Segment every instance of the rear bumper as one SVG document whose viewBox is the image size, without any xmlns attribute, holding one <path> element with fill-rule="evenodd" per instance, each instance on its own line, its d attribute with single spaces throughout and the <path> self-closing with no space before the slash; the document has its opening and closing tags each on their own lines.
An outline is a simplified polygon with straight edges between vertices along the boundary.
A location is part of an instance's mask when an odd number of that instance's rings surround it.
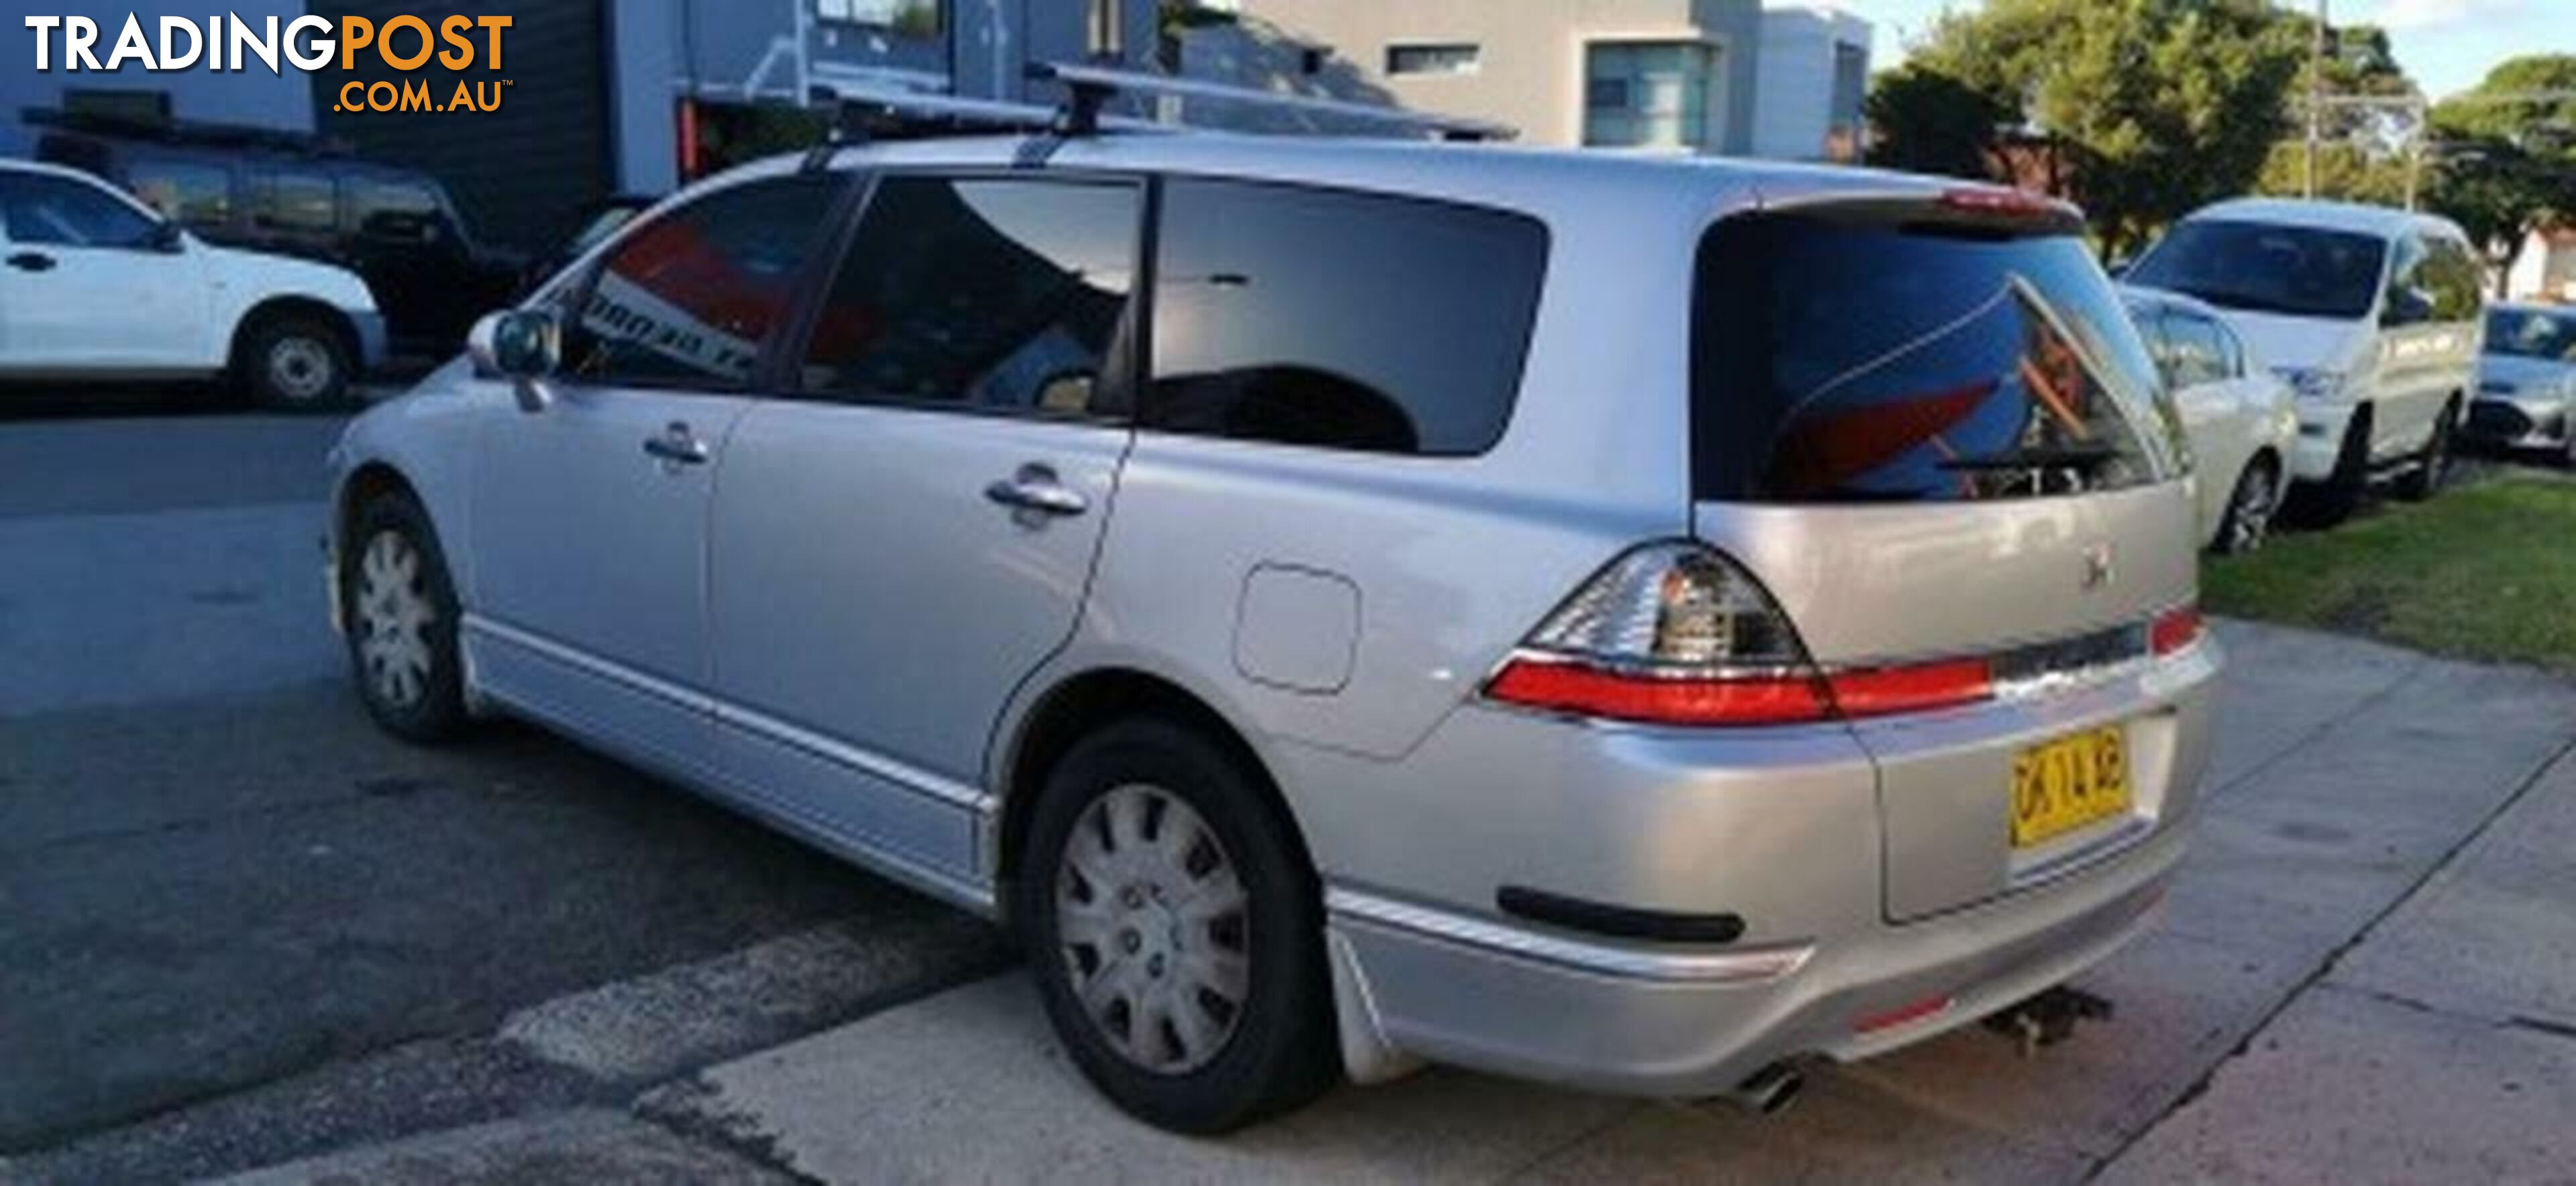
<svg viewBox="0 0 2576 1186">
<path fill-rule="evenodd" d="M 1335 785 L 1335 797 L 1372 803 L 1370 830 L 1346 840 L 1323 804 L 1297 803 L 1328 881 L 1327 910 L 1342 992 L 1345 1050 L 1380 1050 L 1599 1090 L 1667 1097 L 1714 1095 L 1782 1058 L 1865 1058 L 1975 1020 L 2079 973 L 2146 930 L 2179 859 L 2207 755 L 2209 714 L 2221 657 L 2214 637 L 2178 656 L 2043 701 L 1942 714 L 1893 730 L 1794 731 L 1773 740 L 1603 728 L 1482 708 L 1464 709 L 1396 769 L 1414 777 L 1376 786 L 1354 765 L 1335 784 L 1308 781 L 1323 770 L 1290 770 L 1289 787 Z M 2005 850 L 2006 787 L 2013 754 L 2034 740 L 2114 722 L 2131 722 L 2136 813 L 2020 855 Z M 1740 915 L 1746 931 L 1733 943 L 1673 943 L 1608 937 L 1515 918 L 1495 905 L 1499 887 L 1514 885 L 1639 910 Z M 1901 793 L 1939 808 L 1928 817 L 1880 802 Z M 1940 821 L 1965 816 L 1964 842 Z"/>
<path fill-rule="evenodd" d="M 1881 1054 L 1977 1020 L 2081 973 L 2149 929 L 2186 842 L 2184 829 L 2171 828 L 2072 882 L 1908 926 L 1879 928 L 1829 941 L 1653 959 L 1614 947 L 1563 943 L 1560 936 L 1482 929 L 1475 920 L 1410 909 L 1371 895 L 1340 891 L 1327 895 L 1331 930 L 1352 955 L 1374 1016 L 1360 1020 L 1385 1045 L 1443 1062 L 1610 1092 L 1673 1098 L 1699 1098 L 1728 1091 L 1770 1063 L 1804 1056 L 1846 1061 Z M 1898 1014 L 1904 1022 L 1870 1029 L 1871 1020 Z"/>
</svg>

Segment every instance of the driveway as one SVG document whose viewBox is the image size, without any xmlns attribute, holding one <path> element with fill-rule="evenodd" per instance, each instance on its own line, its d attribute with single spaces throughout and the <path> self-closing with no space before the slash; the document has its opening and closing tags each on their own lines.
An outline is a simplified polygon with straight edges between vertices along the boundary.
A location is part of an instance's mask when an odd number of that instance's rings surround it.
<svg viewBox="0 0 2576 1186">
<path fill-rule="evenodd" d="M 1031 994 L 1016 975 L 976 982 L 757 1053 L 673 1076 L 618 1105 L 541 1111 L 277 1167 L 265 1180 L 437 1181 L 460 1176 L 867 1182 L 930 1180 L 1668 1180 L 2283 1181 L 2568 1180 L 2576 1154 L 2576 839 L 2576 688 L 2527 671 L 2464 665 L 2326 635 L 2224 623 L 2235 664 L 2197 843 L 2157 932 L 2081 982 L 2117 1004 L 2117 1017 L 2031 1059 L 1975 1026 L 1869 1065 L 1820 1070 L 1793 1112 L 1762 1120 L 1725 1109 L 1611 1099 L 1443 1070 L 1388 1087 L 1341 1090 L 1311 1109 L 1219 1142 L 1171 1138 L 1123 1119 L 1088 1092 L 1049 1039 Z M 656 1047 L 652 1028 L 575 1004 L 514 1042 L 574 1074 L 612 1075 L 622 1052 Z M 629 992 L 685 1000 L 704 984 L 656 982 Z"/>
</svg>

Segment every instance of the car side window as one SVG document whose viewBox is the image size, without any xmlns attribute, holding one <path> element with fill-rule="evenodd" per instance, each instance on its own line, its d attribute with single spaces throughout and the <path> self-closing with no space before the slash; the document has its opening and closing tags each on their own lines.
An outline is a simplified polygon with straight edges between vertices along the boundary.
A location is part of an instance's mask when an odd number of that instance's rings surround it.
<svg viewBox="0 0 2576 1186">
<path fill-rule="evenodd" d="M 2218 357 L 2220 377 L 2228 381 L 2244 377 L 2248 372 L 2242 340 L 2224 320 L 2213 320 L 2211 324 L 2215 332 L 2220 352 Z"/>
<path fill-rule="evenodd" d="M 2431 240 L 2424 270 L 2424 284 L 2433 296 L 2432 319 L 2446 323 L 2476 320 L 2483 304 L 2483 277 L 2479 265 L 2465 244 L 2445 236 Z"/>
<path fill-rule="evenodd" d="M 126 174 L 135 195 L 167 218 L 190 226 L 222 228 L 230 224 L 233 209 L 232 174 L 225 166 L 194 161 L 142 159 L 134 162 Z"/>
<path fill-rule="evenodd" d="M 15 245 L 144 250 L 150 246 L 160 225 L 140 210 L 91 183 L 64 177 L 40 174 L 0 173 L 0 222 Z"/>
<path fill-rule="evenodd" d="M 2133 303 L 2130 307 L 2131 317 L 2160 375 L 2169 387 L 2174 383 L 2170 340 L 2166 332 L 2162 313 L 2150 306 Z"/>
<path fill-rule="evenodd" d="M 2171 385 L 2178 390 L 2224 380 L 2228 375 L 2224 360 L 2225 351 L 2217 324 L 2200 314 L 2184 310 L 2172 310 L 2165 317 L 2167 335 L 2171 342 Z"/>
<path fill-rule="evenodd" d="M 818 314 L 800 371 L 802 391 L 813 400 L 953 406 L 985 411 L 1070 415 L 1114 413 L 1123 401 L 1117 388 L 1118 349 L 1135 285 L 1142 214 L 1142 187 L 1129 182 L 891 175 L 880 180 Z"/>
<path fill-rule="evenodd" d="M 354 180 L 349 185 L 353 227 L 361 237 L 381 243 L 408 244 L 435 244 L 446 236 L 448 229 L 445 211 L 433 191 L 415 182 L 367 178 Z"/>
<path fill-rule="evenodd" d="M 718 190 L 635 229 L 602 260 L 586 283 L 561 290 L 580 307 L 564 326 L 561 373 L 572 380 L 591 384 L 738 390 L 750 384 L 765 341 L 786 315 L 799 277 L 824 230 L 843 181 L 836 176 L 799 175 L 754 181 Z"/>
<path fill-rule="evenodd" d="M 2422 241 L 2410 233 L 2398 239 L 2390 269 L 2381 319 L 2383 325 L 2396 326 L 2418 324 L 2428 319 L 2432 311 L 2432 295 L 2426 290 L 2424 272 L 2428 253 Z"/>
<path fill-rule="evenodd" d="M 1145 427 L 1167 431 L 1349 450 L 1432 456 L 1480 455 L 1500 439 L 1516 399 L 1546 263 L 1548 236 L 1544 225 L 1521 215 L 1436 201 L 1250 182 L 1176 178 L 1166 186 L 1156 274 L 1152 382 L 1140 413 Z"/>
<path fill-rule="evenodd" d="M 261 229 L 327 234 L 337 229 L 337 183 L 329 174 L 306 170 L 272 170 L 255 176 L 251 206 L 252 222 Z"/>
</svg>

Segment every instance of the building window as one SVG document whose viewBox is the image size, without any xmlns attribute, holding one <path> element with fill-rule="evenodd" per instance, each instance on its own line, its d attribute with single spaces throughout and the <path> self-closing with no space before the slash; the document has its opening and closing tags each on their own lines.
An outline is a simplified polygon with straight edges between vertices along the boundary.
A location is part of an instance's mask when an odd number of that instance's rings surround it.
<svg viewBox="0 0 2576 1186">
<path fill-rule="evenodd" d="M 1724 81 L 1717 46 L 1696 42 L 1619 42 L 1589 44 L 1586 51 L 1586 103 L 1584 143 L 1588 146 L 1700 150 L 1715 146 L 1710 127 L 1711 92 Z"/>
<path fill-rule="evenodd" d="M 1476 73 L 1479 67 L 1480 47 L 1471 43 L 1390 45 L 1387 49 L 1385 73 L 1390 76 L 1421 75 L 1455 75 Z"/>
<path fill-rule="evenodd" d="M 911 37 L 936 37 L 944 28 L 942 0 L 815 0 L 815 14 L 823 22 L 861 25 Z"/>
<path fill-rule="evenodd" d="M 1090 55 L 1099 58 L 1116 58 L 1124 55 L 1123 22 L 1123 5 L 1120 0 L 1089 0 L 1087 45 Z"/>
</svg>

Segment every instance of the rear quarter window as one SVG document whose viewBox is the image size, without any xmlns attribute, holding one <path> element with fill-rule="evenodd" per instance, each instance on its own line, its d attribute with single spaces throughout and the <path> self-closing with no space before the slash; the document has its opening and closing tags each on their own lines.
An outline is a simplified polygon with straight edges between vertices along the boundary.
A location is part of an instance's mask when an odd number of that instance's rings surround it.
<svg viewBox="0 0 2576 1186">
<path fill-rule="evenodd" d="M 1693 334 L 1693 459 L 1695 495 L 1704 500 L 1811 504 L 1992 500 L 2081 494 L 2151 484 L 2178 472 L 2180 461 L 2167 419 L 2157 411 L 2161 377 L 2128 313 L 2084 244 L 2072 235 L 2013 236 L 1926 219 L 1906 220 L 1881 210 L 1864 217 L 1821 214 L 1754 214 L 1723 221 L 1706 233 L 1698 253 Z"/>
<path fill-rule="evenodd" d="M 1461 456 L 1484 453 L 1502 436 L 1515 400 L 1543 278 L 1548 241 L 1544 224 L 1518 214 L 1430 201 L 1270 184 L 1175 178 L 1166 185 L 1156 278 L 1152 380 L 1140 410 L 1146 428 L 1257 441 L 1406 455 Z"/>
</svg>

